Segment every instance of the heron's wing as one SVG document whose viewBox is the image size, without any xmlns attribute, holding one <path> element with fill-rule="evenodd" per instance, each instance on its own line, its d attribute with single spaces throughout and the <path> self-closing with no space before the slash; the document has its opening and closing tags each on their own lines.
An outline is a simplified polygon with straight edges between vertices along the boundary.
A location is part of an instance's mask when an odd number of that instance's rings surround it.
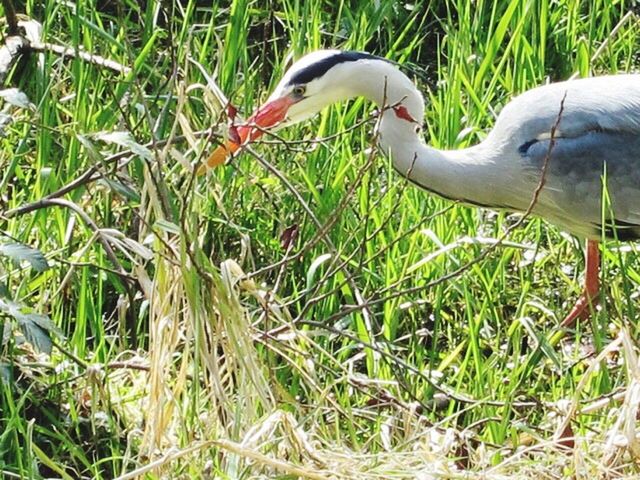
<svg viewBox="0 0 640 480">
<path fill-rule="evenodd" d="M 545 188 L 538 211 L 542 215 L 563 217 L 563 226 L 573 232 L 588 235 L 587 229 L 593 230 L 592 236 L 600 236 L 603 215 L 608 219 L 604 230 L 608 236 L 626 240 L 640 238 L 640 131 L 602 130 L 590 130 L 573 137 L 554 137 L 553 146 L 550 139 L 535 141 L 519 151 L 529 174 L 538 179 L 546 161 Z M 602 198 L 609 198 L 603 204 Z"/>
<path fill-rule="evenodd" d="M 541 168 L 550 150 L 549 145 L 553 130 L 554 145 L 549 158 L 545 187 L 535 211 L 574 233 L 596 237 L 600 235 L 603 211 L 601 199 L 605 190 L 602 179 L 606 177 L 606 191 L 610 199 L 607 217 L 617 228 L 617 237 L 623 239 L 640 238 L 640 75 L 616 75 L 577 80 L 547 85 L 526 92 L 512 101 L 504 108 L 487 140 L 510 159 L 520 158 L 520 167 L 529 190 L 539 182 Z M 612 228 L 605 225 L 606 233 L 612 233 Z"/>
<path fill-rule="evenodd" d="M 517 97 L 502 110 L 490 135 L 491 141 L 512 143 L 519 147 L 528 142 L 549 138 L 552 128 L 556 128 L 556 137 L 578 137 L 590 131 L 626 132 L 640 134 L 640 75 L 615 75 L 590 78 L 551 84 L 530 90 Z"/>
<path fill-rule="evenodd" d="M 544 190 L 536 210 L 540 215 L 548 217 L 571 232 L 597 238 L 601 234 L 603 214 L 607 221 L 604 227 L 606 235 L 624 240 L 640 238 L 640 77 L 636 77 L 636 83 L 624 99 L 620 97 L 594 96 L 592 90 L 568 90 L 563 109 L 561 113 L 557 93 L 540 99 L 540 103 L 552 106 L 554 98 L 558 103 L 555 119 L 549 113 L 535 117 L 530 114 L 525 130 L 527 140 L 511 147 L 516 148 L 525 172 L 533 182 L 539 181 L 541 170 L 548 158 Z M 574 100 L 569 102 L 570 95 L 577 99 L 577 93 L 583 93 L 581 104 Z M 557 129 L 551 142 L 551 129 L 555 124 Z M 610 200 L 603 205 L 602 201 L 606 196 Z"/>
</svg>

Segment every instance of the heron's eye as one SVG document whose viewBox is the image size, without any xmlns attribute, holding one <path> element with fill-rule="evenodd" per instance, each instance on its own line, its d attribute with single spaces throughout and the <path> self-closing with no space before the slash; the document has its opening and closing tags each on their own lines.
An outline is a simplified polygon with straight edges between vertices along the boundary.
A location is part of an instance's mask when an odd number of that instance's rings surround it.
<svg viewBox="0 0 640 480">
<path fill-rule="evenodd" d="M 297 86 L 293 88 L 292 93 L 296 96 L 300 96 L 300 97 L 304 96 L 304 95 L 306 91 L 306 87 L 304 86 Z"/>
</svg>

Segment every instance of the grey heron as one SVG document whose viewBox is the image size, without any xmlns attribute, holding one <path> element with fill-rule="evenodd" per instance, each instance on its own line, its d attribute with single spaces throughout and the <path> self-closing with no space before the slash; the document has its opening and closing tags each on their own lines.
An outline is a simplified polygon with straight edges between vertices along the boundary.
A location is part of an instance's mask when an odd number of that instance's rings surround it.
<svg viewBox="0 0 640 480">
<path fill-rule="evenodd" d="M 378 128 L 378 145 L 391 156 L 394 168 L 414 184 L 441 197 L 491 209 L 523 212 L 528 210 L 572 234 L 586 239 L 586 271 L 583 291 L 575 305 L 562 322 L 562 326 L 571 326 L 579 318 L 588 318 L 599 291 L 600 252 L 598 243 L 604 236 L 625 241 L 640 239 L 640 74 L 612 75 L 549 84 L 532 89 L 516 97 L 503 108 L 490 132 L 482 142 L 469 148 L 446 151 L 433 148 L 424 143 L 420 130 L 424 115 L 424 98 L 410 79 L 388 60 L 365 53 L 334 50 L 321 50 L 308 54 L 291 66 L 264 105 L 237 130 L 235 136 L 217 149 L 205 163 L 209 167 L 223 163 L 228 155 L 261 136 L 265 129 L 276 129 L 297 123 L 312 116 L 330 104 L 361 95 L 382 107 Z M 603 208 L 603 194 L 606 190 L 608 200 Z M 539 192 L 533 205 L 532 198 L 537 188 Z"/>
</svg>

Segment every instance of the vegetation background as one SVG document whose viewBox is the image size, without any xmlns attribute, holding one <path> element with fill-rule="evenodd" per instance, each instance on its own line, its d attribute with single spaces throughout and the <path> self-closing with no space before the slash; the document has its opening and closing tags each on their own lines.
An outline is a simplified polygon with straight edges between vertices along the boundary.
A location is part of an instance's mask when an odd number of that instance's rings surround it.
<svg viewBox="0 0 640 480">
<path fill-rule="evenodd" d="M 0 474 L 6 478 L 472 478 L 608 478 L 637 476 L 640 451 L 637 424 L 640 384 L 637 337 L 640 261 L 636 245 L 606 242 L 603 303 L 593 319 L 566 333 L 556 326 L 579 293 L 583 260 L 580 241 L 537 219 L 528 219 L 501 243 L 496 241 L 519 217 L 465 207 L 430 196 L 405 183 L 372 147 L 373 110 L 360 99 L 332 107 L 313 121 L 270 138 L 203 177 L 194 175 L 198 165 L 227 132 L 226 96 L 244 117 L 265 98 L 292 60 L 313 49 L 330 47 L 368 51 L 394 60 L 415 79 L 427 99 L 425 136 L 438 148 L 460 148 L 483 139 L 503 105 L 520 92 L 546 82 L 577 76 L 637 71 L 640 60 L 639 10 L 634 2 L 619 0 L 439 0 L 414 2 L 293 0 L 206 2 L 28 0 L 18 6 L 22 32 L 33 46 L 5 79 L 0 117 Z"/>
</svg>

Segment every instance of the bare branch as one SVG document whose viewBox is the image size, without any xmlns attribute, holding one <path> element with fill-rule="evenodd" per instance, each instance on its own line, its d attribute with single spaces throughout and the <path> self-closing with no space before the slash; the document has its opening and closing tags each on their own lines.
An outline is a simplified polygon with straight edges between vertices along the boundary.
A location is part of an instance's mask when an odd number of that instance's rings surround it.
<svg viewBox="0 0 640 480">
<path fill-rule="evenodd" d="M 8 27 L 8 32 L 7 32 L 9 36 L 14 36 L 18 35 L 18 20 L 16 11 L 12 0 L 2 0 L 2 3 Z"/>
<path fill-rule="evenodd" d="M 564 111 L 565 94 L 560 104 L 558 115 L 555 122 L 551 129 L 549 147 L 542 166 L 539 181 L 532 194 L 531 200 L 528 207 L 518 221 L 508 227 L 498 239 L 473 259 L 453 271 L 438 278 L 424 285 L 411 287 L 403 290 L 395 290 L 405 279 L 401 279 L 379 291 L 378 294 L 394 291 L 388 295 L 367 301 L 363 304 L 359 304 L 344 306 L 342 310 L 323 320 L 325 324 L 331 324 L 359 310 L 371 307 L 408 294 L 412 294 L 430 289 L 460 275 L 476 264 L 480 262 L 501 245 L 508 236 L 525 221 L 532 212 L 538 200 L 546 181 L 546 176 L 551 157 L 551 154 L 556 142 L 556 132 Z"/>
<path fill-rule="evenodd" d="M 76 204 L 70 201 L 51 198 L 53 199 L 42 199 L 39 203 L 41 204 L 41 208 L 56 206 L 64 207 L 73 211 L 88 225 L 91 230 L 98 234 L 98 238 L 103 246 L 107 256 L 117 271 L 121 273 L 123 278 L 129 278 L 129 276 L 124 268 L 123 268 L 105 236 L 101 234 L 100 229 L 90 216 Z"/>
<path fill-rule="evenodd" d="M 121 74 L 126 75 L 131 73 L 132 69 L 113 60 L 73 48 L 46 42 L 32 44 L 30 47 L 32 51 L 49 52 L 57 54 L 63 57 L 77 58 L 85 62 L 107 68 Z"/>
<path fill-rule="evenodd" d="M 67 184 L 55 191 L 38 200 L 7 211 L 3 214 L 5 218 L 10 218 L 31 212 L 32 211 L 50 206 L 49 200 L 60 197 L 78 188 L 98 180 L 104 176 L 100 171 L 100 165 L 95 164 L 91 166 L 83 173 Z M 104 164 L 111 164 L 135 155 L 131 150 L 127 149 L 112 155 L 104 159 Z M 176 136 L 176 138 L 146 143 L 143 146 L 147 148 L 161 148 L 168 144 L 170 140 L 176 142 L 185 140 L 186 136 Z M 199 138 L 210 136 L 212 135 L 212 129 L 207 129 L 193 134 Z"/>
</svg>

